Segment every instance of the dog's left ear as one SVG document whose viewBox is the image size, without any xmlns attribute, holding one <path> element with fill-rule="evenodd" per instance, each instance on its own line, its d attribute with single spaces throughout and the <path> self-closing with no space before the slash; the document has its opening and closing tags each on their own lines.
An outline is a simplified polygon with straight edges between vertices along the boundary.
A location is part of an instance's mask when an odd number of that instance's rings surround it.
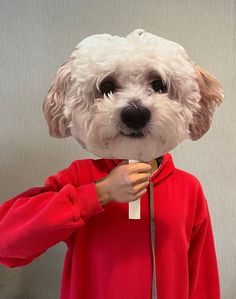
<svg viewBox="0 0 236 299">
<path fill-rule="evenodd" d="M 70 57 L 58 70 L 55 78 L 52 82 L 49 89 L 48 93 L 45 98 L 43 104 L 43 110 L 48 126 L 49 130 L 49 134 L 53 137 L 62 138 L 67 137 L 71 135 L 68 126 L 67 120 L 64 114 L 64 105 L 67 93 L 72 82 L 71 77 L 71 68 L 72 58 Z"/>
<path fill-rule="evenodd" d="M 192 140 L 197 140 L 203 136 L 207 132 L 211 125 L 214 113 L 216 108 L 222 103 L 224 96 L 223 90 L 220 84 L 215 77 L 210 74 L 209 72 L 197 65 L 194 65 L 195 70 L 197 77 L 197 82 L 200 90 L 201 98 L 199 103 L 201 107 L 198 111 L 193 114 L 193 121 L 189 127 L 190 132 L 190 136 Z"/>
</svg>

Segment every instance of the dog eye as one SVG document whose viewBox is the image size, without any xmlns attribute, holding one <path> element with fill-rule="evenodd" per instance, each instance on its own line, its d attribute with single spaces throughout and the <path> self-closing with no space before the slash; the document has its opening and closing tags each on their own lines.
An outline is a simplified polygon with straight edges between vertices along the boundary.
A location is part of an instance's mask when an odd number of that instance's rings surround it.
<svg viewBox="0 0 236 299">
<path fill-rule="evenodd" d="M 157 79 L 157 80 L 152 81 L 151 85 L 154 91 L 157 92 L 161 93 L 165 93 L 167 92 L 167 88 L 165 84 L 163 83 L 161 79 Z"/>
<path fill-rule="evenodd" d="M 113 93 L 115 91 L 116 87 L 114 83 L 115 82 L 113 82 L 109 80 L 102 82 L 99 88 L 99 91 L 103 94 L 108 95 L 109 93 Z"/>
</svg>

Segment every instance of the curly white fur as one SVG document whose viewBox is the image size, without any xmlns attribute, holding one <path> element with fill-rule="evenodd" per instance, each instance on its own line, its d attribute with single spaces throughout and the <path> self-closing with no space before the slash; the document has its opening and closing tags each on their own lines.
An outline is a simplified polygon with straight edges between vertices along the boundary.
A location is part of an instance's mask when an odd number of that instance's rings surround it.
<svg viewBox="0 0 236 299">
<path fill-rule="evenodd" d="M 50 134 L 55 137 L 61 137 L 72 136 L 88 151 L 99 157 L 109 158 L 130 159 L 142 161 L 148 161 L 160 156 L 176 147 L 180 142 L 187 138 L 198 139 L 209 129 L 216 106 L 220 104 L 223 98 L 223 92 L 221 86 L 214 77 L 191 61 L 183 47 L 176 43 L 141 30 L 135 30 L 125 38 L 106 34 L 99 34 L 88 37 L 78 44 L 68 60 L 58 71 L 44 102 L 44 112 L 48 123 Z M 133 101 L 138 101 L 141 106 L 148 108 L 151 113 L 151 117 L 146 126 L 139 130 L 145 136 L 136 138 L 128 136 L 135 131 L 121 121 L 121 110 Z M 118 86 L 117 90 L 104 96 L 99 90 L 100 83 L 107 78 L 112 78 Z M 156 92 L 151 88 L 150 81 L 160 77 L 167 87 L 167 93 Z"/>
</svg>

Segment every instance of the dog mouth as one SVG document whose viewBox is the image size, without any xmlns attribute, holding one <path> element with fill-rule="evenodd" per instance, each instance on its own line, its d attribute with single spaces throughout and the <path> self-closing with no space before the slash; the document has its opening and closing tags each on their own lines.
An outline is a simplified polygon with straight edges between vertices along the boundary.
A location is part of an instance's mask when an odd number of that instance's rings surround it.
<svg viewBox="0 0 236 299">
<path fill-rule="evenodd" d="M 125 133 L 120 130 L 121 131 L 118 131 L 115 137 L 117 137 L 121 135 L 127 138 L 137 139 L 139 138 L 143 138 L 145 137 L 144 133 L 143 133 L 140 131 L 135 131 L 131 133 Z M 107 138 L 103 140 L 105 146 L 109 146 L 109 144 L 112 140 L 113 139 L 115 138 L 113 137 L 109 137 L 111 138 Z"/>
<path fill-rule="evenodd" d="M 142 132 L 138 131 L 133 132 L 128 134 L 123 133 L 125 132 L 120 131 L 121 135 L 132 138 L 140 138 L 144 137 L 144 134 Z"/>
</svg>

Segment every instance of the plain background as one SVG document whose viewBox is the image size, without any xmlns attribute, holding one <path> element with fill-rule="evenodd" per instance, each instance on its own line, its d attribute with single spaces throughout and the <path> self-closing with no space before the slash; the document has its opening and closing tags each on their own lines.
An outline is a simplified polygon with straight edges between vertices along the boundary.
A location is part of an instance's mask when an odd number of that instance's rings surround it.
<svg viewBox="0 0 236 299">
<path fill-rule="evenodd" d="M 84 151 L 76 141 L 71 138 L 63 139 L 55 139 L 49 136 L 42 110 L 43 99 L 58 68 L 68 57 L 77 43 L 86 36 L 97 33 L 107 33 L 124 36 L 133 30 L 139 28 L 178 42 L 185 47 L 191 58 L 216 76 L 225 90 L 225 101 L 216 112 L 210 131 L 201 139 L 195 142 L 186 140 L 171 152 L 176 166 L 197 176 L 202 184 L 210 209 L 220 272 L 222 295 L 222 299 L 236 299 L 236 286 L 235 282 L 236 272 L 235 262 L 236 256 L 236 202 L 235 198 L 236 184 L 235 178 L 236 164 L 236 132 L 235 111 L 236 105 L 234 89 L 236 80 L 236 37 L 235 33 L 236 23 L 236 0 L 216 1 L 212 0 L 196 1 L 175 1 L 163 0 L 159 1 L 115 0 L 91 1 L 54 0 L 28 1 L 24 0 L 14 1 L 0 1 L 0 126 L 1 130 L 0 151 L 0 203 L 33 186 L 41 186 L 45 178 L 68 166 L 74 159 L 92 158 L 96 157 Z M 25 267 L 10 269 L 0 266 L 0 299 L 54 299 L 59 297 L 62 266 L 67 247 L 61 243 L 54 247 Z"/>
</svg>

